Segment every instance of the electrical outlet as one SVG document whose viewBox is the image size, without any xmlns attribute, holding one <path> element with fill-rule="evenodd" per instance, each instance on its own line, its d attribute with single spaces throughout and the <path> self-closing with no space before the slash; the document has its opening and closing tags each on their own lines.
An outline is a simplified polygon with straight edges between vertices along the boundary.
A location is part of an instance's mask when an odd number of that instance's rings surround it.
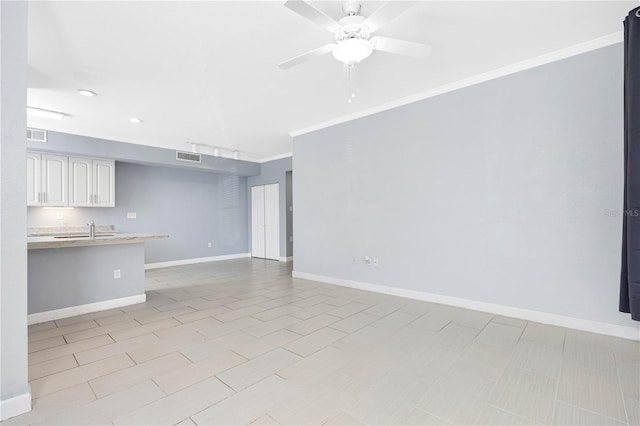
<svg viewBox="0 0 640 426">
<path fill-rule="evenodd" d="M 114 279 L 120 279 L 121 277 L 121 273 L 120 269 L 114 269 L 113 271 L 113 275 Z"/>
<path fill-rule="evenodd" d="M 62 220 L 64 217 L 64 213 L 60 211 L 58 212 L 56 212 L 56 219 L 58 220 Z"/>
<path fill-rule="evenodd" d="M 377 266 L 375 267 L 379 266 L 379 259 L 376 257 L 374 257 L 373 260 L 373 266 Z"/>
<path fill-rule="evenodd" d="M 130 219 L 136 219 L 137 217 L 137 213 L 135 212 L 128 212 L 127 214 L 127 218 Z"/>
<path fill-rule="evenodd" d="M 372 260 L 370 256 L 365 256 L 364 259 L 365 264 L 369 266 L 371 266 L 372 262 Z"/>
<path fill-rule="evenodd" d="M 207 246 L 209 247 L 207 248 L 212 248 L 212 243 L 210 242 L 208 242 Z"/>
<path fill-rule="evenodd" d="M 293 236 L 289 236 L 289 242 L 293 242 Z"/>
</svg>

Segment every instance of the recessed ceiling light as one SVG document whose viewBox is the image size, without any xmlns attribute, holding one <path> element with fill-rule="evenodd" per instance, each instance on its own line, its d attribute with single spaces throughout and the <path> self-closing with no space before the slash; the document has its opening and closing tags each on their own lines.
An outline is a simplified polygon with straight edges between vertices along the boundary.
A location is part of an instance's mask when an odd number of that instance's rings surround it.
<svg viewBox="0 0 640 426">
<path fill-rule="evenodd" d="M 133 117 L 135 118 L 130 118 L 129 122 L 134 123 L 138 124 L 143 122 L 144 121 L 139 118 L 137 118 Z"/>
<path fill-rule="evenodd" d="M 38 117 L 56 119 L 61 120 L 67 115 L 60 112 L 54 111 L 38 108 L 27 106 L 26 110 L 27 114 Z"/>
<path fill-rule="evenodd" d="M 83 89 L 78 89 L 78 93 L 81 95 L 89 97 L 93 97 L 97 96 L 97 93 L 94 92 L 89 90 Z"/>
</svg>

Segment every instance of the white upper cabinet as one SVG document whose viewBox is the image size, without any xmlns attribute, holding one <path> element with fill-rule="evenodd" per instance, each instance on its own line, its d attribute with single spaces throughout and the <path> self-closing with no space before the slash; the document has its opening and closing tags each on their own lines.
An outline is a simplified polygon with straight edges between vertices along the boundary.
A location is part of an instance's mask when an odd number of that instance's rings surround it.
<svg viewBox="0 0 640 426">
<path fill-rule="evenodd" d="M 109 160 L 95 160 L 83 158 L 69 157 L 69 191 L 70 195 L 69 206 L 80 207 L 115 207 L 115 161 Z"/>
<path fill-rule="evenodd" d="M 93 167 L 94 203 L 94 206 L 103 207 L 115 207 L 115 161 L 101 160 L 93 160 Z"/>
<path fill-rule="evenodd" d="M 43 154 L 41 155 L 42 185 L 42 200 L 41 205 L 46 206 L 68 206 L 68 185 L 67 181 L 68 173 L 68 158 L 62 156 Z"/>
<path fill-rule="evenodd" d="M 79 207 L 91 207 L 94 193 L 93 188 L 93 160 L 83 158 L 69 157 L 69 205 Z"/>
<path fill-rule="evenodd" d="M 68 206 L 68 186 L 67 182 L 68 170 L 68 158 L 63 156 L 34 153 L 27 153 L 27 205 L 32 206 Z"/>
<path fill-rule="evenodd" d="M 27 206 L 62 206 L 85 207 L 115 207 L 115 161 L 61 156 L 41 153 L 27 152 Z"/>
<path fill-rule="evenodd" d="M 41 177 L 41 154 L 27 152 L 27 206 L 37 206 L 41 205 L 41 191 L 42 186 Z"/>
</svg>

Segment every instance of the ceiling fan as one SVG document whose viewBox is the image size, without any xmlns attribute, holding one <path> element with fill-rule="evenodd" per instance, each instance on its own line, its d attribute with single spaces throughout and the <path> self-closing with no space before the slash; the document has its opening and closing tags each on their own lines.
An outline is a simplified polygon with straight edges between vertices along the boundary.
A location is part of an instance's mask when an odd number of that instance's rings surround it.
<svg viewBox="0 0 640 426">
<path fill-rule="evenodd" d="M 375 50 L 418 58 L 426 57 L 432 48 L 424 44 L 380 36 L 371 36 L 371 34 L 394 19 L 398 15 L 413 4 L 404 2 L 388 1 L 371 15 L 367 17 L 359 15 L 361 4 L 357 1 L 348 1 L 343 4 L 342 8 L 346 16 L 337 21 L 332 18 L 305 1 L 299 0 L 289 0 L 283 5 L 334 34 L 335 43 L 330 43 L 295 57 L 279 64 L 280 68 L 287 69 L 313 58 L 331 52 L 335 59 L 349 65 L 354 65 L 365 59 Z"/>
</svg>

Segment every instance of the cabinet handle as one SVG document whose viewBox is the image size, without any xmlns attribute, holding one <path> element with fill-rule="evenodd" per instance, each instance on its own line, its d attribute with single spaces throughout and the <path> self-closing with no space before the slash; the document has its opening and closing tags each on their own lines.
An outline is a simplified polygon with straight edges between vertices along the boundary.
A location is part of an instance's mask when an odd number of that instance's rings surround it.
<svg viewBox="0 0 640 426">
<path fill-rule="evenodd" d="M 42 196 L 43 203 L 46 203 L 47 199 L 47 194 L 48 193 L 44 192 L 43 191 Z"/>
<path fill-rule="evenodd" d="M 38 192 L 38 196 L 37 194 L 38 199 L 38 203 L 41 203 L 41 192 Z"/>
</svg>

